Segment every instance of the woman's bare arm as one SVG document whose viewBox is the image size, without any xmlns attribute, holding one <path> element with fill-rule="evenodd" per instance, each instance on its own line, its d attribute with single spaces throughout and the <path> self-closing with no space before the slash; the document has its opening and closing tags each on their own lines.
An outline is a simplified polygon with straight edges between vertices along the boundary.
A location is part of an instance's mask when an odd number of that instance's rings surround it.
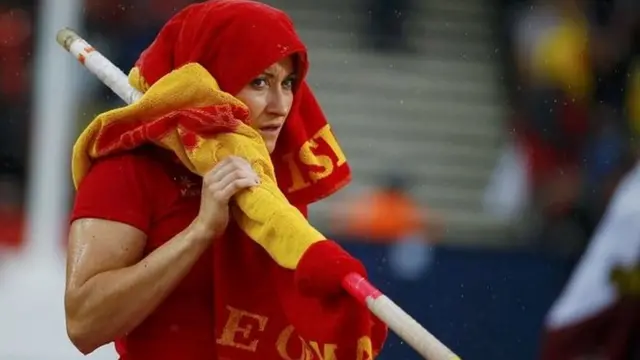
<svg viewBox="0 0 640 360">
<path fill-rule="evenodd" d="M 70 338 L 76 347 L 85 354 L 128 333 L 146 318 L 166 298 L 189 271 L 211 242 L 211 235 L 201 228 L 195 225 L 190 226 L 144 258 L 142 257 L 146 238 L 145 234 L 139 230 L 126 224 L 98 219 L 80 219 L 73 222 L 70 233 L 67 266 L 67 280 L 65 300 L 67 330 Z"/>
<path fill-rule="evenodd" d="M 65 304 L 68 335 L 76 347 L 85 354 L 128 333 L 143 321 L 173 290 L 209 246 L 213 239 L 224 232 L 229 219 L 228 202 L 237 192 L 258 185 L 259 178 L 246 161 L 236 157 L 229 157 L 219 163 L 203 177 L 203 182 L 199 213 L 191 225 L 148 255 L 142 256 L 147 237 L 141 230 L 123 223 L 98 219 L 84 218 L 72 222 L 70 231 L 67 264 L 67 281 L 65 297 Z"/>
</svg>

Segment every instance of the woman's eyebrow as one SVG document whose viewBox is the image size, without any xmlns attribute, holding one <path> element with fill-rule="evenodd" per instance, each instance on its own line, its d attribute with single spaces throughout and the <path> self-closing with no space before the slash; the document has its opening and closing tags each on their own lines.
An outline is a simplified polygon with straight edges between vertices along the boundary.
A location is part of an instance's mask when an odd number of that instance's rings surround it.
<svg viewBox="0 0 640 360">
<path fill-rule="evenodd" d="M 278 77 L 277 76 L 275 73 L 268 70 L 266 70 L 261 74 L 270 78 Z M 297 73 L 294 71 L 291 72 L 291 73 L 286 76 L 286 78 L 297 77 Z"/>
</svg>

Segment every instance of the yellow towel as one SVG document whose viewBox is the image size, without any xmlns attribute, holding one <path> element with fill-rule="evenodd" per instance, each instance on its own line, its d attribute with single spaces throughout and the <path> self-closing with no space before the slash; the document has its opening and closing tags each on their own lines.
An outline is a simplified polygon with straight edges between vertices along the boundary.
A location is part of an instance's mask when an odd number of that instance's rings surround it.
<svg viewBox="0 0 640 360">
<path fill-rule="evenodd" d="M 74 183 L 77 187 L 95 159 L 117 152 L 132 149 L 145 143 L 152 143 L 173 151 L 190 171 L 202 176 L 221 160 L 231 154 L 245 158 L 261 178 L 261 185 L 236 195 L 233 216 L 242 230 L 265 249 L 278 265 L 288 269 L 295 269 L 304 252 L 312 244 L 326 238 L 309 224 L 301 213 L 289 203 L 278 187 L 269 154 L 260 135 L 248 125 L 237 119 L 237 114 L 247 114 L 247 108 L 236 98 L 220 90 L 214 78 L 199 64 L 189 64 L 168 74 L 148 88 L 136 69 L 130 73 L 130 83 L 145 94 L 137 103 L 106 112 L 96 117 L 79 137 L 73 149 L 72 168 Z"/>
</svg>

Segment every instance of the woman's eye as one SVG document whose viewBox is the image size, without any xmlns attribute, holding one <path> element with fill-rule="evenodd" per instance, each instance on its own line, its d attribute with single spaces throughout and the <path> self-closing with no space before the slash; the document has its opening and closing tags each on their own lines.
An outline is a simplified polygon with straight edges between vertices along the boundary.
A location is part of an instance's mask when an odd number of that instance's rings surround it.
<svg viewBox="0 0 640 360">
<path fill-rule="evenodd" d="M 267 86 L 268 85 L 266 79 L 260 78 L 255 78 L 251 83 L 252 86 L 257 89 L 261 89 Z"/>
<path fill-rule="evenodd" d="M 286 79 L 282 84 L 283 88 L 287 90 L 291 90 L 293 88 L 294 84 L 294 79 Z"/>
</svg>

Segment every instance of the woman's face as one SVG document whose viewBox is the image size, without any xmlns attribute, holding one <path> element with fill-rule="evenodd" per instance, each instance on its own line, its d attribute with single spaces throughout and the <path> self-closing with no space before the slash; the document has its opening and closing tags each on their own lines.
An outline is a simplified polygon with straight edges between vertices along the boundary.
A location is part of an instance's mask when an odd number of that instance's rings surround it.
<svg viewBox="0 0 640 360">
<path fill-rule="evenodd" d="M 239 99 L 249 107 L 251 122 L 251 126 L 259 132 L 264 140 L 270 153 L 275 149 L 277 139 L 283 127 L 292 105 L 294 97 L 293 92 L 293 86 L 295 82 L 295 71 L 293 61 L 291 57 L 287 57 L 270 66 L 261 74 L 244 87 L 236 96 Z"/>
</svg>

